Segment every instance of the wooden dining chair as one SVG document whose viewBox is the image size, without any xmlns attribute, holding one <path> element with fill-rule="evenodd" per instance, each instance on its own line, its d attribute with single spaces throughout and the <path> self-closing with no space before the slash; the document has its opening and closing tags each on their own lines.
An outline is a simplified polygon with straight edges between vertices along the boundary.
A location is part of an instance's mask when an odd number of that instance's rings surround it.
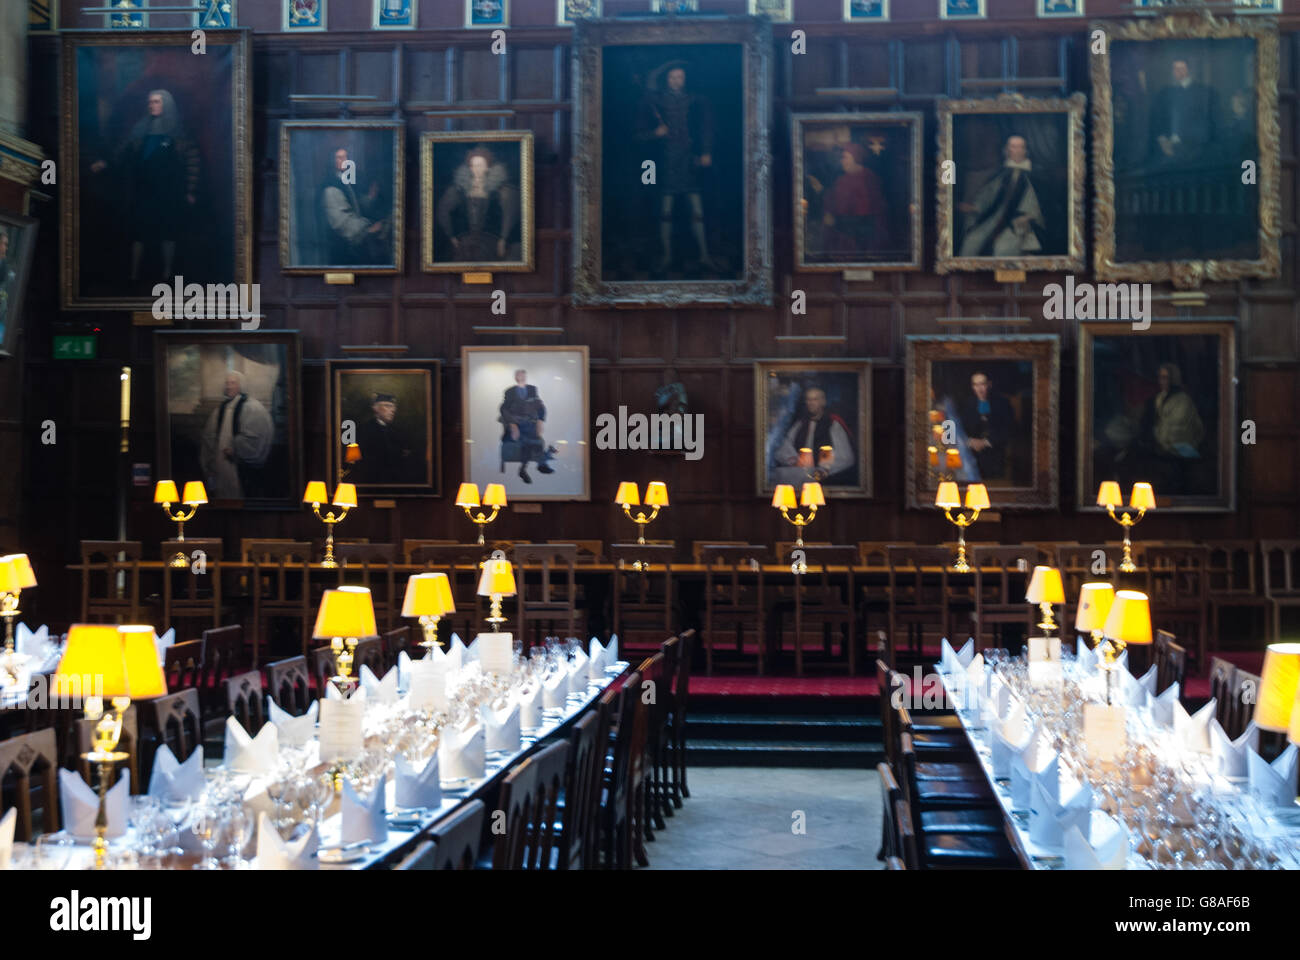
<svg viewBox="0 0 1300 960">
<path fill-rule="evenodd" d="M 496 834 L 490 858 L 490 868 L 494 870 L 525 870 L 538 794 L 537 768 L 528 757 L 508 770 L 500 785 L 496 809 L 504 815 L 503 831 Z"/>
<path fill-rule="evenodd" d="M 313 544 L 305 541 L 278 542 L 270 541 L 252 541 L 246 546 L 253 565 L 251 589 L 253 597 L 252 632 L 253 657 L 252 666 L 256 668 L 264 655 L 272 654 L 270 624 L 276 617 L 298 622 L 300 653 L 306 655 L 313 619 L 311 607 L 310 568 Z"/>
<path fill-rule="evenodd" d="M 942 637 L 957 639 L 953 632 L 953 617 L 956 606 L 950 569 L 954 554 L 946 547 L 906 546 L 889 546 L 887 550 L 888 635 L 895 644 L 906 635 L 908 648 L 918 654 L 924 649 L 927 637 L 932 637 L 936 646 Z"/>
<path fill-rule="evenodd" d="M 371 590 L 372 602 L 378 627 L 381 633 L 392 628 L 395 616 L 400 609 L 400 602 L 397 598 L 395 568 L 398 561 L 398 547 L 393 543 L 372 543 L 360 544 L 336 544 L 335 555 L 339 564 L 338 575 L 338 585 L 362 586 Z"/>
<path fill-rule="evenodd" d="M 609 549 L 613 565 L 612 614 L 612 632 L 619 637 L 621 649 L 644 649 L 648 645 L 656 645 L 675 630 L 673 563 L 676 547 L 668 544 L 611 543 Z"/>
<path fill-rule="evenodd" d="M 632 784 L 634 757 L 642 744 L 637 743 L 634 729 L 642 688 L 641 673 L 632 671 L 617 692 L 617 705 L 611 704 L 610 716 L 619 718 L 612 753 L 603 776 L 604 784 L 600 813 L 600 834 L 604 868 L 629 869 L 634 855 L 633 822 L 632 812 L 635 806 L 631 799 L 636 794 Z M 639 767 L 643 760 L 637 756 L 634 763 Z M 606 696 L 612 696 L 614 691 L 607 691 Z"/>
<path fill-rule="evenodd" d="M 436 870 L 437 856 L 437 842 L 431 839 L 425 839 L 417 842 L 413 848 L 392 865 L 392 869 L 398 871 L 421 870 Z"/>
<path fill-rule="evenodd" d="M 828 660 L 832 657 L 833 641 L 839 639 L 840 655 L 850 677 L 856 673 L 857 640 L 856 588 L 853 568 L 858 559 L 858 548 L 854 545 L 806 544 L 802 549 L 807 570 L 799 575 L 791 572 L 793 605 L 793 640 L 796 676 L 802 676 L 804 671 L 804 638 L 807 631 L 812 631 Z M 775 638 L 777 645 L 783 642 L 779 626 Z M 783 558 L 792 555 L 782 552 Z M 842 568 L 832 573 L 832 568 Z"/>
<path fill-rule="evenodd" d="M 12 807 L 17 809 L 13 840 L 21 842 L 30 842 L 36 832 L 37 812 L 45 834 L 59 831 L 58 753 L 54 728 L 46 729 L 18 735 L 0 742 L 0 808 L 7 810 Z"/>
<path fill-rule="evenodd" d="M 667 723 L 668 727 L 666 740 L 671 796 L 674 807 L 679 808 L 683 805 L 682 800 L 690 796 L 687 781 L 686 746 L 687 714 L 692 663 L 697 644 L 697 632 L 692 628 L 679 635 L 680 644 Z"/>
<path fill-rule="evenodd" d="M 1226 733 L 1231 737 L 1235 738 L 1241 735 L 1253 720 L 1255 707 L 1261 692 L 1262 678 L 1239 668 L 1235 671 L 1232 689 L 1230 693 L 1230 703 L 1229 722 L 1224 725 Z"/>
<path fill-rule="evenodd" d="M 1269 642 L 1277 642 L 1282 636 L 1283 611 L 1300 607 L 1300 540 L 1261 540 L 1260 547 L 1265 596 L 1269 604 L 1270 617 L 1268 638 Z"/>
<path fill-rule="evenodd" d="M 667 704 L 671 688 L 671 674 L 667 669 L 667 658 L 662 650 L 643 661 L 639 668 L 643 678 L 643 689 L 650 690 L 645 711 L 642 774 L 642 801 L 641 813 L 645 840 L 654 841 L 654 831 L 665 829 L 665 811 L 662 804 L 661 770 L 662 766 L 663 736 Z"/>
<path fill-rule="evenodd" d="M 535 645 L 551 635 L 570 637 L 580 636 L 575 632 L 578 622 L 576 572 L 578 547 L 571 543 L 561 544 L 515 544 L 511 559 L 514 564 L 517 587 L 516 601 L 518 634 L 528 649 L 530 629 Z M 565 628 L 563 634 L 558 633 L 561 625 Z"/>
<path fill-rule="evenodd" d="M 463 804 L 452 813 L 431 825 L 429 832 L 430 837 L 436 842 L 435 869 L 449 869 L 468 870 L 473 869 L 478 860 L 486 808 L 482 801 L 476 799 Z"/>
<path fill-rule="evenodd" d="M 332 648 L 328 645 L 312 648 L 307 659 L 311 673 L 311 678 L 314 684 L 314 696 L 323 699 L 326 695 L 326 688 L 330 678 L 336 675 L 335 657 Z M 358 664 L 354 662 L 354 668 L 359 668 Z M 354 671 L 353 676 L 358 675 Z"/>
<path fill-rule="evenodd" d="M 1122 558 L 1122 549 L 1120 545 L 1107 543 L 1093 544 L 1063 543 L 1057 545 L 1055 553 L 1057 567 L 1061 574 L 1067 604 L 1077 600 L 1083 583 L 1099 581 L 1111 581 L 1118 588 L 1145 590 L 1146 583 L 1140 574 L 1122 574 L 1119 569 Z"/>
<path fill-rule="evenodd" d="M 140 771 L 138 709 L 132 702 L 124 713 L 121 731 L 115 751 L 127 753 L 127 759 L 115 765 L 113 777 L 118 777 L 123 768 L 130 771 L 130 794 L 147 794 L 148 784 L 141 782 Z M 89 785 L 98 790 L 99 764 L 92 764 L 83 755 L 94 749 L 93 740 L 94 730 L 99 720 L 82 717 L 75 722 L 72 729 L 75 741 L 76 759 L 75 768 Z"/>
<path fill-rule="evenodd" d="M 239 625 L 231 625 L 203 631 L 202 670 L 198 687 L 205 720 L 226 715 L 227 705 L 225 686 L 227 680 L 240 673 L 247 663 L 243 628 Z"/>
<path fill-rule="evenodd" d="M 1210 696 L 1216 701 L 1215 717 L 1230 736 L 1235 736 L 1230 730 L 1233 706 L 1232 699 L 1234 691 L 1236 668 L 1233 663 L 1218 657 L 1213 657 L 1210 662 L 1209 673 Z"/>
<path fill-rule="evenodd" d="M 1223 641 L 1221 622 L 1224 611 L 1259 610 L 1263 621 L 1262 633 L 1267 636 L 1270 626 L 1269 621 L 1270 601 L 1263 593 L 1259 566 L 1260 544 L 1254 540 L 1209 541 L 1209 558 L 1207 568 L 1209 618 L 1209 647 L 1211 651 L 1222 649 Z M 1250 628 L 1239 618 L 1233 617 L 1232 622 L 1237 625 L 1242 635 L 1250 635 Z"/>
<path fill-rule="evenodd" d="M 915 830 L 913 826 L 913 819 L 910 807 L 906 800 L 900 798 L 894 802 L 891 818 L 896 830 L 894 846 L 900 855 L 893 858 L 902 862 L 906 870 L 920 870 L 920 861 Z"/>
<path fill-rule="evenodd" d="M 203 640 L 193 640 L 173 644 L 163 650 L 163 670 L 168 690 L 190 687 L 197 689 L 201 686 L 203 671 Z"/>
<path fill-rule="evenodd" d="M 213 627 L 220 627 L 222 616 L 222 562 L 223 540 L 219 538 L 188 538 L 183 541 L 171 539 L 162 541 L 160 545 L 160 559 L 166 564 L 179 552 L 186 557 L 188 564 L 184 569 L 163 568 L 162 621 L 165 628 L 177 626 L 177 621 L 198 620 L 206 622 Z"/>
<path fill-rule="evenodd" d="M 1023 544 L 1010 546 L 981 546 L 971 549 L 971 562 L 974 572 L 975 605 L 972 632 L 977 641 L 977 647 L 984 647 L 988 640 L 994 646 L 1018 651 L 1033 630 L 1033 605 L 1025 602 L 1025 594 L 1033 568 L 1041 561 L 1038 547 Z M 1004 642 L 994 642 L 1005 636 L 998 628 L 1004 625 L 1015 627 L 1015 636 Z"/>
<path fill-rule="evenodd" d="M 274 700 L 277 706 L 294 716 L 300 716 L 306 713 L 312 701 L 312 691 L 306 657 L 297 656 L 274 662 L 266 665 L 266 690 L 269 697 Z"/>
<path fill-rule="evenodd" d="M 523 868 L 530 870 L 557 870 L 564 851 L 560 843 L 564 829 L 560 818 L 560 801 L 563 795 L 570 746 L 567 739 L 561 739 L 539 750 L 530 757 L 529 761 L 535 768 L 532 776 L 535 784 L 536 796 L 529 825 L 527 847 Z"/>
<path fill-rule="evenodd" d="M 881 845 L 876 858 L 883 861 L 900 854 L 898 839 L 898 827 L 894 818 L 895 807 L 902 799 L 901 788 L 887 761 L 877 764 L 876 769 L 881 785 L 882 819 L 882 832 Z"/>
<path fill-rule="evenodd" d="M 223 682 L 227 716 L 233 716 L 250 735 L 255 735 L 266 722 L 266 711 L 260 671 L 254 670 L 226 678 Z"/>
<path fill-rule="evenodd" d="M 1197 671 L 1206 669 L 1209 642 L 1208 589 L 1209 549 L 1202 545 L 1182 544 L 1175 546 L 1146 544 L 1143 551 L 1148 580 L 1148 592 L 1152 619 L 1168 626 L 1183 638 L 1183 645 L 1195 653 Z"/>
<path fill-rule="evenodd" d="M 385 651 L 380 637 L 374 637 L 360 638 L 353 653 L 354 658 L 352 670 L 354 676 L 360 677 L 360 670 L 363 665 L 369 668 L 377 679 L 382 679 L 387 672 Z"/>
<path fill-rule="evenodd" d="M 112 541 L 82 540 L 80 544 L 81 572 L 81 622 L 141 623 L 140 583 L 140 564 L 143 555 L 141 541 Z M 119 572 L 123 578 L 123 585 L 120 591 L 117 583 Z"/>
<path fill-rule="evenodd" d="M 1156 693 L 1161 693 L 1175 682 L 1179 683 L 1180 699 L 1185 699 L 1186 687 L 1187 650 L 1176 642 L 1174 634 L 1163 630 L 1157 630 L 1154 640 L 1154 652 L 1157 669 Z"/>
<path fill-rule="evenodd" d="M 674 686 L 680 670 L 679 660 L 683 654 L 683 644 L 680 637 L 670 637 L 661 645 L 660 654 L 663 658 L 662 679 L 657 699 L 663 702 L 653 705 L 650 729 L 654 739 L 651 755 L 653 762 L 652 785 L 652 807 L 658 811 L 655 821 L 657 829 L 663 829 L 663 817 L 674 817 L 676 808 L 681 806 L 680 794 L 676 790 L 671 757 L 671 714 L 674 701 Z"/>
<path fill-rule="evenodd" d="M 564 782 L 564 805 L 561 832 L 558 843 L 557 869 L 583 869 L 592 855 L 589 844 L 595 808 L 599 805 L 599 786 L 604 764 L 606 740 L 608 736 L 608 715 L 599 699 L 594 707 L 583 714 L 574 724 L 569 736 L 569 749 Z"/>
<path fill-rule="evenodd" d="M 178 761 L 183 762 L 203 741 L 203 725 L 199 695 L 197 689 L 189 688 L 174 691 L 166 695 L 136 702 L 140 712 L 140 770 L 142 781 L 147 782 L 151 775 L 154 757 L 159 746 L 165 742 Z"/>
<path fill-rule="evenodd" d="M 397 665 L 400 652 L 406 652 L 409 658 L 418 659 L 424 655 L 423 649 L 416 650 L 412 655 L 411 640 L 411 628 L 408 624 L 385 632 L 381 636 L 385 671 Z"/>
<path fill-rule="evenodd" d="M 712 675 L 715 659 L 721 659 L 722 652 L 731 653 L 734 649 L 734 658 L 743 662 L 749 648 L 755 651 L 755 664 L 758 675 L 764 674 L 766 650 L 765 622 L 767 614 L 765 603 L 763 562 L 768 552 L 765 546 L 754 544 L 704 544 L 699 547 L 700 561 L 705 568 L 705 617 L 703 635 L 706 675 Z"/>
</svg>

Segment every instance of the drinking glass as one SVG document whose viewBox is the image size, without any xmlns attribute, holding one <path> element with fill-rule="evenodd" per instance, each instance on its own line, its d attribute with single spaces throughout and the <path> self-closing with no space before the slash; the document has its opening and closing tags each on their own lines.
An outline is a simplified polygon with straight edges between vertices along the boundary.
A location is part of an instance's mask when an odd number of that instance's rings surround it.
<svg viewBox="0 0 1300 960">
<path fill-rule="evenodd" d="M 203 847 L 204 857 L 194 869 L 215 870 L 220 869 L 220 864 L 213 853 L 219 841 L 221 829 L 221 814 L 218 807 L 211 803 L 204 803 L 197 810 L 191 824 L 191 828 Z"/>
</svg>

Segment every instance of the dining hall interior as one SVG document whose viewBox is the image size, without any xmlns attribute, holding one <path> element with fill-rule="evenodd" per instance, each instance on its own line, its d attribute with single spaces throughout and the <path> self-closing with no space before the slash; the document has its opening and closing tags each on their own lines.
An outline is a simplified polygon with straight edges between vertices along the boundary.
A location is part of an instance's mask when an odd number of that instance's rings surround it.
<svg viewBox="0 0 1300 960">
<path fill-rule="evenodd" d="M 1297 313 L 1297 12 L 1279 0 L 455 0 L 14 0 L 0 15 L 0 868 L 32 870 L 1094 870 L 1248 870 L 1300 868 L 1300 421 L 1300 320 Z"/>
</svg>

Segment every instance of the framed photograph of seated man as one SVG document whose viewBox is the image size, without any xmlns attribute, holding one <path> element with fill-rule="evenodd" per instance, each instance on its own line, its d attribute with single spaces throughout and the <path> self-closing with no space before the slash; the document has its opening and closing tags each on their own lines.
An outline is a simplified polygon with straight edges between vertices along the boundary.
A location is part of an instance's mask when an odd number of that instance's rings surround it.
<svg viewBox="0 0 1300 960">
<path fill-rule="evenodd" d="M 656 22 L 580 21 L 575 29 L 573 148 L 574 218 L 573 241 L 573 302 L 582 307 L 771 304 L 772 249 L 770 208 L 769 97 L 771 25 L 762 17 L 722 16 L 705 18 L 672 17 Z"/>
<path fill-rule="evenodd" d="M 536 346 L 490 347 L 468 346 L 461 349 L 464 480 L 483 488 L 485 483 L 503 483 L 509 500 L 590 500 L 588 346 Z"/>
<path fill-rule="evenodd" d="M 1198 511 L 1230 511 L 1236 509 L 1236 454 L 1237 446 L 1235 321 L 1231 319 L 1155 320 L 1148 330 L 1137 331 L 1127 322 L 1086 321 L 1079 324 L 1077 501 L 1080 509 L 1094 509 L 1100 482 L 1115 479 L 1126 493 L 1136 480 L 1152 483 L 1159 510 Z"/>
<path fill-rule="evenodd" d="M 921 137 L 924 123 L 921 113 L 797 114 L 792 117 L 794 186 L 795 268 L 802 271 L 836 271 L 850 269 L 918 270 L 922 263 Z"/>
<path fill-rule="evenodd" d="M 213 508 L 291 508 L 298 504 L 303 489 L 301 451 L 301 349 L 298 331 L 159 331 L 154 339 L 158 477 L 203 481 Z"/>
<path fill-rule="evenodd" d="M 1059 490 L 1058 443 L 1059 419 L 1059 337 L 1033 335 L 907 336 L 905 371 L 906 385 L 907 445 L 904 453 L 908 507 L 932 507 L 940 479 L 952 479 L 963 485 L 976 482 L 986 484 L 992 508 L 1058 509 Z"/>
<path fill-rule="evenodd" d="M 330 121 L 285 121 L 281 126 L 280 163 L 280 254 L 282 271 L 291 274 L 346 272 L 361 274 L 390 274 L 402 271 L 405 155 L 403 124 L 389 121 Z"/>
<path fill-rule="evenodd" d="M 938 105 L 937 244 L 936 272 L 965 271 L 1075 271 L 1084 269 L 1084 193 L 1086 176 L 1083 133 L 1085 98 L 1081 93 L 1067 98 L 1032 98 L 1013 93 L 986 99 L 940 100 Z"/>
<path fill-rule="evenodd" d="M 828 497 L 872 497 L 871 364 L 865 360 L 827 360 L 797 361 L 769 360 L 754 363 L 756 488 L 759 495 L 770 495 L 778 483 L 789 483 L 797 489 L 805 482 L 819 481 Z"/>
<path fill-rule="evenodd" d="M 1093 92 L 1094 270 L 1099 279 L 1146 282 L 1169 281 L 1180 288 L 1195 288 L 1205 281 L 1227 281 L 1249 277 L 1277 277 L 1280 273 L 1281 201 L 1278 103 L 1279 61 L 1277 28 L 1272 21 L 1166 18 L 1090 24 L 1090 31 L 1104 30 L 1109 46 L 1107 56 L 1089 56 Z"/>
<path fill-rule="evenodd" d="M 440 389 L 441 362 L 435 359 L 404 359 L 400 360 L 329 360 L 327 366 L 329 420 L 326 425 L 328 471 L 332 484 L 342 481 L 355 482 L 359 497 L 441 496 Z"/>
</svg>

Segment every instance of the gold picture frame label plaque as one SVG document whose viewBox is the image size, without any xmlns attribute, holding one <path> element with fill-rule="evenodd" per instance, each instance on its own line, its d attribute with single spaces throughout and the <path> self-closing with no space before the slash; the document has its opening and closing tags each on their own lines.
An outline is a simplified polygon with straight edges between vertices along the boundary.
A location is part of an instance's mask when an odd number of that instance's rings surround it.
<svg viewBox="0 0 1300 960">
<path fill-rule="evenodd" d="M 543 511 L 541 503 L 535 502 L 520 502 L 510 504 L 511 509 L 516 513 L 521 514 L 539 514 Z"/>
<path fill-rule="evenodd" d="M 843 271 L 843 279 L 846 281 L 870 282 L 874 281 L 874 270 L 870 269 L 849 269 Z"/>
<path fill-rule="evenodd" d="M 131 316 L 132 326 L 169 326 L 173 324 L 173 319 L 170 317 L 156 318 L 151 311 L 132 311 Z"/>
<path fill-rule="evenodd" d="M 491 284 L 493 273 L 485 271 L 477 271 L 475 272 L 468 272 L 462 273 L 462 282 L 465 284 Z"/>
<path fill-rule="evenodd" d="M 396 501 L 392 499 L 376 499 L 372 505 L 374 509 L 396 509 Z"/>
<path fill-rule="evenodd" d="M 1002 283 L 1025 283 L 1027 278 L 1025 270 L 995 270 L 995 282 Z"/>
<path fill-rule="evenodd" d="M 326 272 L 324 275 L 324 280 L 327 285 L 355 285 L 355 274 L 351 272 Z"/>
</svg>

